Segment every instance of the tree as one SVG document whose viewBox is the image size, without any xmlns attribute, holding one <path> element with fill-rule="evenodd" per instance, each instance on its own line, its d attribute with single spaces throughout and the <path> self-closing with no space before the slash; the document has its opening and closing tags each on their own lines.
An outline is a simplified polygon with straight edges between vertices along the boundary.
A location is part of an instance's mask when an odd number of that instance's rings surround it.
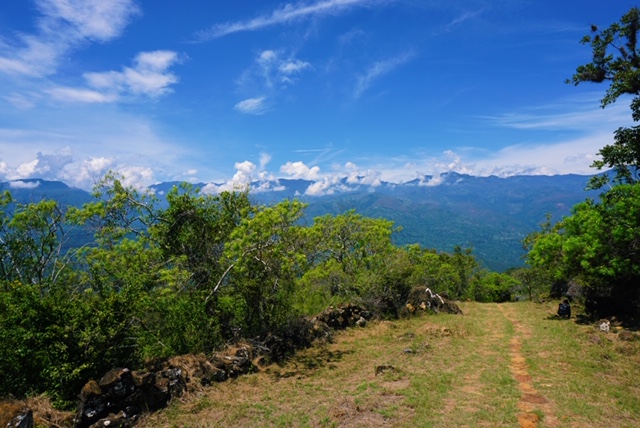
<svg viewBox="0 0 640 428">
<path fill-rule="evenodd" d="M 307 252 L 313 266 L 303 279 L 303 284 L 315 293 L 319 292 L 318 287 L 325 287 L 326 296 L 360 297 L 374 290 L 384 290 L 388 286 L 383 276 L 395 283 L 396 280 L 383 273 L 394 256 L 391 236 L 394 230 L 392 222 L 384 219 L 375 219 L 362 216 L 354 211 L 350 210 L 337 216 L 327 215 L 315 218 L 314 223 L 308 232 L 307 241 Z"/>
<path fill-rule="evenodd" d="M 638 34 L 640 30 L 640 9 L 633 7 L 620 20 L 604 30 L 600 30 L 593 24 L 591 30 L 592 34 L 584 37 L 580 43 L 590 44 L 593 56 L 592 62 L 577 67 L 576 72 L 567 82 L 577 85 L 584 82 L 600 83 L 605 81 L 610 83 L 605 96 L 601 101 L 601 107 L 605 107 L 624 95 L 632 95 L 631 107 L 633 120 L 637 122 L 640 118 L 640 52 L 638 44 Z M 605 167 L 613 168 L 616 172 L 615 183 L 637 183 L 640 179 L 640 126 L 634 126 L 629 128 L 620 127 L 615 133 L 614 144 L 606 146 L 598 152 L 602 158 L 591 165 L 599 170 Z M 601 188 L 609 182 L 608 176 L 595 176 L 590 183 L 590 188 Z"/>
<path fill-rule="evenodd" d="M 296 200 L 288 200 L 271 207 L 261 207 L 253 216 L 243 219 L 238 227 L 234 229 L 226 246 L 224 256 L 227 267 L 210 295 L 221 294 L 220 298 L 224 303 L 231 301 L 228 309 L 235 312 L 232 322 L 246 334 L 257 335 L 274 330 L 288 322 L 293 312 L 293 298 L 297 279 L 301 277 L 306 268 L 307 260 L 304 250 L 305 238 L 303 227 L 298 224 L 306 205 Z"/>
<path fill-rule="evenodd" d="M 546 268 L 556 279 L 577 280 L 585 289 L 587 310 L 594 315 L 618 315 L 635 316 L 640 315 L 640 183 L 640 125 L 627 128 L 619 128 L 615 133 L 614 144 L 605 146 L 599 152 L 601 159 L 594 162 L 592 166 L 598 169 L 609 167 L 615 170 L 613 186 L 601 195 L 599 203 L 589 199 L 575 206 L 570 217 L 566 217 L 558 224 L 528 238 L 530 247 L 528 262 L 534 268 Z M 633 121 L 640 121 L 640 53 L 637 42 L 640 29 L 640 9 L 633 7 L 616 23 L 603 30 L 592 25 L 591 34 L 582 39 L 582 44 L 590 44 L 593 53 L 592 62 L 578 67 L 570 81 L 577 85 L 586 82 L 608 82 L 609 86 L 601 102 L 603 108 L 625 95 L 630 95 Z M 588 185 L 592 188 L 601 188 L 610 183 L 607 175 L 595 176 Z"/>
<path fill-rule="evenodd" d="M 224 192 L 215 196 L 201 194 L 199 190 L 188 184 L 184 184 L 179 187 L 174 187 L 167 195 L 168 208 L 158 213 L 159 220 L 151 229 L 151 235 L 162 251 L 164 258 L 168 261 L 184 257 L 184 266 L 190 273 L 190 288 L 195 289 L 202 288 L 211 290 L 223 272 L 220 262 L 226 244 L 235 228 L 254 211 L 247 192 Z"/>
<path fill-rule="evenodd" d="M 534 268 L 542 266 L 555 266 L 555 275 L 559 278 L 577 278 L 585 288 L 588 311 L 600 315 L 618 315 L 635 316 L 640 314 L 640 185 L 618 185 L 600 196 L 600 203 L 588 200 L 575 206 L 572 215 L 563 219 L 552 231 L 539 236 L 528 255 L 528 261 Z"/>
<path fill-rule="evenodd" d="M 14 203 L 10 193 L 6 191 L 0 198 L 0 280 L 6 284 L 16 281 L 37 287 L 42 296 L 50 286 L 58 281 L 73 261 L 75 252 L 66 245 L 74 226 L 67 217 L 67 212 L 55 200 L 43 200 L 37 203 L 23 204 Z"/>
<path fill-rule="evenodd" d="M 494 272 L 487 272 L 482 275 L 472 284 L 470 292 L 474 300 L 480 302 L 498 302 L 498 303 L 511 301 L 513 293 L 519 281 L 507 274 Z"/>
</svg>

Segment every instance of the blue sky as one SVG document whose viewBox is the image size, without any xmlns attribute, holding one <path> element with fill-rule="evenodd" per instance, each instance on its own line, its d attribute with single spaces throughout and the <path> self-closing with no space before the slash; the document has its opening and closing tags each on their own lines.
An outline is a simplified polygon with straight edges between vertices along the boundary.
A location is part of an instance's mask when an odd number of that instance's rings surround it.
<svg viewBox="0 0 640 428">
<path fill-rule="evenodd" d="M 129 183 L 139 185 L 176 180 L 213 183 L 211 189 L 223 189 L 252 180 L 303 178 L 318 182 L 308 193 L 327 193 L 341 177 L 371 185 L 383 181 L 401 182 L 449 171 L 480 175 L 593 173 L 589 167 L 599 149 L 612 141 L 613 130 L 632 121 L 625 99 L 603 110 L 598 106 L 606 88 L 601 85 L 565 85 L 577 65 L 590 61 L 589 47 L 578 44 L 593 23 L 603 28 L 618 20 L 634 3 L 629 1 L 469 0 L 454 1 L 408 0 L 206 1 L 128 0 L 3 0 L 0 4 L 0 180 L 39 178 L 61 180 L 75 187 L 88 188 L 109 169 L 123 173 Z"/>
</svg>

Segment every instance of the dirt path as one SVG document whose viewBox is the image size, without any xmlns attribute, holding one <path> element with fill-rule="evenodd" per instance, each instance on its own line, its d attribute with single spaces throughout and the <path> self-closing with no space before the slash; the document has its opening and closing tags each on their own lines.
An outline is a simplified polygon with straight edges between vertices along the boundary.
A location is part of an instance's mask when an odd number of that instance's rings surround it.
<svg viewBox="0 0 640 428">
<path fill-rule="evenodd" d="M 530 329 L 516 318 L 513 305 L 498 305 L 500 311 L 514 327 L 514 334 L 510 341 L 510 346 L 511 362 L 510 367 L 513 377 L 517 382 L 522 395 L 518 404 L 518 408 L 520 412 L 518 415 L 518 421 L 521 428 L 535 428 L 539 425 L 540 419 L 544 419 L 545 426 L 550 427 L 554 427 L 559 425 L 558 419 L 554 414 L 554 404 L 547 398 L 538 392 L 533 385 L 533 380 L 530 374 L 525 355 L 523 355 L 522 348 L 523 341 L 531 338 L 531 333 Z"/>
</svg>

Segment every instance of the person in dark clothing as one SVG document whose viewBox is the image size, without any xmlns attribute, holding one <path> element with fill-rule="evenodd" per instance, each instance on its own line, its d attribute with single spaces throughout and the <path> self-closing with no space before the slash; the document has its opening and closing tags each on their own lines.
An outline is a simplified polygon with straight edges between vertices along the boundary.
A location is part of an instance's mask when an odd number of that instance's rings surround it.
<svg viewBox="0 0 640 428">
<path fill-rule="evenodd" d="M 560 303 L 558 309 L 558 313 L 557 311 L 558 316 L 563 317 L 569 319 L 571 318 L 571 307 L 569 303 L 568 299 L 564 299 L 564 301 Z"/>
</svg>

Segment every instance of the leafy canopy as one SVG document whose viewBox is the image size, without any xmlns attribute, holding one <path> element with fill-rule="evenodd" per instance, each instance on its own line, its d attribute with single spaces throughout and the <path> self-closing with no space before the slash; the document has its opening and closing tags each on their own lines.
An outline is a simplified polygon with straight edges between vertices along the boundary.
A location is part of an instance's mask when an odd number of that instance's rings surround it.
<svg viewBox="0 0 640 428">
<path fill-rule="evenodd" d="M 591 34 L 584 37 L 581 43 L 590 45 L 592 50 L 592 62 L 577 67 L 576 72 L 567 82 L 577 85 L 584 82 L 600 83 L 609 81 L 609 86 L 601 102 L 603 108 L 614 102 L 623 95 L 632 95 L 631 106 L 633 121 L 640 121 L 640 53 L 638 45 L 638 33 L 640 29 L 640 9 L 633 7 L 616 23 L 603 30 L 592 24 Z M 614 143 L 606 146 L 599 151 L 601 158 L 591 165 L 599 170 L 606 167 L 615 169 L 616 175 L 613 181 L 617 184 L 640 182 L 640 127 L 633 126 L 629 128 L 620 127 L 614 134 Z M 608 176 L 595 176 L 590 183 L 590 188 L 596 189 L 605 186 L 609 181 Z"/>
</svg>

